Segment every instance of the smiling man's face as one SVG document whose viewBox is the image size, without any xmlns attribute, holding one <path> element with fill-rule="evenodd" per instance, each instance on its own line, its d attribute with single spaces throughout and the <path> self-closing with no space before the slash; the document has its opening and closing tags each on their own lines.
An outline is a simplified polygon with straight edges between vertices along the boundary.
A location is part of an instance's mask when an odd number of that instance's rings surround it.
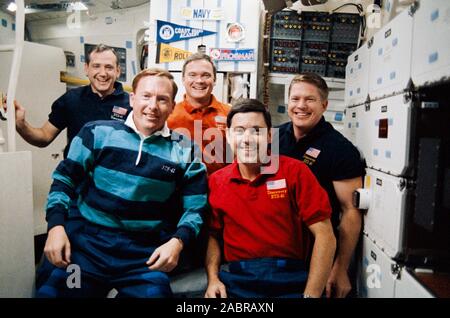
<svg viewBox="0 0 450 318">
<path fill-rule="evenodd" d="M 158 130 L 162 129 L 168 117 L 173 110 L 174 105 L 173 96 L 173 88 L 171 82 L 168 78 L 160 76 L 146 76 L 140 79 L 134 92 L 130 94 L 130 104 L 133 109 L 133 119 L 137 129 L 145 136 L 149 136 Z"/>
<path fill-rule="evenodd" d="M 292 85 L 288 103 L 288 115 L 292 122 L 296 136 L 302 136 L 308 133 L 311 129 L 317 125 L 326 109 L 328 104 L 328 100 L 323 100 L 317 87 L 307 82 L 297 82 Z"/>
<path fill-rule="evenodd" d="M 196 101 L 202 104 L 209 103 L 214 86 L 215 82 L 215 79 L 213 67 L 208 61 L 204 60 L 194 60 L 186 65 L 185 71 L 183 77 L 183 83 L 185 87 L 187 97 Z"/>
<path fill-rule="evenodd" d="M 90 81 L 91 85 L 93 91 L 102 97 L 106 96 L 110 94 L 114 91 L 114 84 L 117 79 L 120 75 L 120 69 L 117 63 L 116 57 L 112 51 L 107 50 L 102 52 L 92 52 L 90 55 L 90 59 L 89 64 L 85 64 L 85 72 Z"/>
</svg>

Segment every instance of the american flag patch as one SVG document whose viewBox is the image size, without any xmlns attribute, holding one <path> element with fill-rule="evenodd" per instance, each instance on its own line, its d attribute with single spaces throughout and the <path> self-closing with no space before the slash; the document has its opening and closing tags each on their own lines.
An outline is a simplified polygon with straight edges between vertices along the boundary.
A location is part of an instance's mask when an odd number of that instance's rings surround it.
<svg viewBox="0 0 450 318">
<path fill-rule="evenodd" d="M 122 107 L 116 106 L 114 106 L 112 110 L 112 112 L 117 114 L 124 115 L 127 113 L 127 109 Z"/>
<path fill-rule="evenodd" d="M 321 151 L 312 147 L 310 147 L 306 152 L 305 154 L 313 158 L 317 158 L 319 155 Z"/>
<path fill-rule="evenodd" d="M 275 180 L 266 182 L 267 188 L 267 190 L 272 190 L 285 189 L 286 187 L 286 181 L 285 179 L 281 179 L 279 180 Z"/>
</svg>

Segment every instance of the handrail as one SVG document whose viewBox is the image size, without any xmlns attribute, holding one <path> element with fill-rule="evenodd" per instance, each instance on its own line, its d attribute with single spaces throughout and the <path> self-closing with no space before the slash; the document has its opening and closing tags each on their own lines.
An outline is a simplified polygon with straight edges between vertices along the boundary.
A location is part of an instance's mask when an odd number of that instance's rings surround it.
<svg viewBox="0 0 450 318">
<path fill-rule="evenodd" d="M 0 45 L 0 52 L 3 52 L 14 51 L 15 45 L 9 44 L 11 45 Z"/>
<path fill-rule="evenodd" d="M 24 4 L 24 0 L 16 0 L 17 9 L 16 10 L 16 33 L 13 59 L 11 69 L 7 94 L 7 109 L 8 119 L 7 123 L 8 149 L 9 152 L 16 152 L 16 136 L 15 132 L 16 128 L 14 102 L 16 95 L 17 83 L 21 64 L 24 41 L 24 27 L 25 23 Z"/>
</svg>

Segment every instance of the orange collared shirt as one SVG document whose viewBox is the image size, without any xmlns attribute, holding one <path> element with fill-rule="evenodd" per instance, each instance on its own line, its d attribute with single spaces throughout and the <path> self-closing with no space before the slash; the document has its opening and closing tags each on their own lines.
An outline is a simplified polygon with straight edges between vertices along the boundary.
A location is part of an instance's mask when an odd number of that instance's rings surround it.
<svg viewBox="0 0 450 318">
<path fill-rule="evenodd" d="M 186 101 L 186 96 L 182 102 L 177 103 L 172 113 L 167 120 L 169 129 L 175 130 L 178 128 L 184 128 L 188 130 L 190 134 L 190 138 L 202 146 L 202 158 L 207 167 L 208 175 L 226 165 L 226 139 L 225 135 L 226 123 L 226 117 L 230 110 L 230 106 L 220 102 L 211 94 L 211 102 L 208 106 L 200 108 L 195 108 Z M 213 144 L 208 148 L 207 145 L 214 142 L 219 133 L 222 137 L 222 142 Z M 194 134 L 196 126 L 199 133 Z M 209 130 L 205 136 L 205 131 L 211 128 L 214 130 Z M 199 121 L 195 126 L 194 121 Z M 201 136 L 198 136 L 201 128 Z"/>
</svg>

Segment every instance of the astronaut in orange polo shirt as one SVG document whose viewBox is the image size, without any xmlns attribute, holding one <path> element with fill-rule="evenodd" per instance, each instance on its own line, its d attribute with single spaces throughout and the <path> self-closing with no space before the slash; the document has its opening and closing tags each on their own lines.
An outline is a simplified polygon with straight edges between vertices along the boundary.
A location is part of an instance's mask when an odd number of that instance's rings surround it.
<svg viewBox="0 0 450 318">
<path fill-rule="evenodd" d="M 185 62 L 182 69 L 182 80 L 186 91 L 183 101 L 176 104 L 173 112 L 170 116 L 167 121 L 169 128 L 183 134 L 187 135 L 198 144 L 202 147 L 202 160 L 207 165 L 208 175 L 226 165 L 226 149 L 227 145 L 225 136 L 226 122 L 226 117 L 230 109 L 229 105 L 220 102 L 213 96 L 212 92 L 216 79 L 216 68 L 209 56 L 202 53 L 195 53 L 188 57 Z"/>
</svg>

